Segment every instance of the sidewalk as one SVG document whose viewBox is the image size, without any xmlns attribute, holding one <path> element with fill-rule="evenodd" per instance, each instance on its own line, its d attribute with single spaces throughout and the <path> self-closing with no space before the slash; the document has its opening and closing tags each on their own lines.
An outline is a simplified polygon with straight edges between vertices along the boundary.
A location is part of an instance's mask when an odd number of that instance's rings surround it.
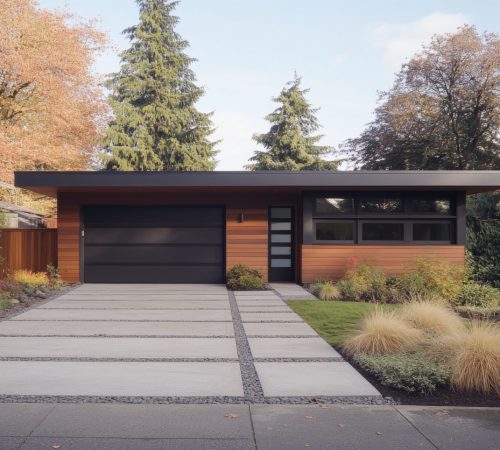
<svg viewBox="0 0 500 450">
<path fill-rule="evenodd" d="M 4 450 L 19 449 L 89 449 L 126 450 L 130 449 L 215 450 L 285 450 L 312 449 L 316 450 L 383 449 L 412 449 L 495 450 L 500 448 L 500 409 L 486 408 L 454 408 L 405 406 L 271 405 L 177 405 L 91 404 L 32 404 L 1 403 L 0 408 L 0 448 Z"/>
</svg>

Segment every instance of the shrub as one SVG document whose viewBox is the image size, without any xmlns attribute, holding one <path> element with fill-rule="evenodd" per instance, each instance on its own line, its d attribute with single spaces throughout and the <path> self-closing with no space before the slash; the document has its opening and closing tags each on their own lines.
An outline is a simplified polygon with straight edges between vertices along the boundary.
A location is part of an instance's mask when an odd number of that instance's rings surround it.
<svg viewBox="0 0 500 450">
<path fill-rule="evenodd" d="M 420 299 L 425 298 L 429 293 L 426 287 L 424 279 L 420 273 L 413 271 L 405 274 L 399 277 L 393 277 L 387 280 L 387 284 L 389 289 L 391 301 L 394 303 L 403 303 Z"/>
<path fill-rule="evenodd" d="M 261 290 L 265 288 L 265 283 L 262 275 L 259 271 L 243 265 L 235 265 L 227 273 L 227 285 L 230 290 Z"/>
<path fill-rule="evenodd" d="M 343 347 L 348 354 L 365 353 L 385 353 L 404 350 L 413 348 L 422 341 L 422 335 L 420 331 L 412 327 L 406 322 L 398 317 L 392 312 L 384 312 L 380 310 L 376 310 L 370 315 L 363 319 L 360 330 L 354 335 L 346 341 Z"/>
<path fill-rule="evenodd" d="M 0 299 L 0 311 L 2 311 L 6 310 L 11 306 L 11 302 L 10 302 L 7 300 L 2 299 L 1 301 Z"/>
<path fill-rule="evenodd" d="M 18 298 L 22 292 L 22 284 L 10 277 L 0 281 L 0 290 L 5 294 L 1 294 L 7 298 Z"/>
<path fill-rule="evenodd" d="M 471 306 L 488 307 L 497 305 L 499 300 L 499 294 L 498 290 L 491 286 L 485 284 L 481 284 L 473 282 L 468 282 L 463 284 L 455 303 L 462 306 Z"/>
<path fill-rule="evenodd" d="M 348 271 L 344 279 L 348 283 L 342 283 L 340 287 L 342 294 L 350 294 L 349 296 L 345 296 L 344 299 L 360 300 L 364 300 L 373 302 L 377 302 L 383 300 L 387 292 L 386 287 L 386 278 L 382 269 L 371 263 L 363 263 L 358 265 L 353 269 Z"/>
<path fill-rule="evenodd" d="M 441 334 L 453 335 L 463 330 L 464 326 L 462 319 L 448 307 L 442 304 L 437 303 L 433 301 L 421 301 L 407 304 L 401 312 L 401 317 L 409 322 L 416 328 L 426 331 L 431 335 L 443 335 Z"/>
<path fill-rule="evenodd" d="M 49 279 L 46 273 L 42 272 L 32 272 L 28 270 L 17 270 L 14 275 L 14 280 L 26 285 L 30 287 L 39 287 L 45 285 L 49 283 Z"/>
<path fill-rule="evenodd" d="M 459 294 L 464 277 L 464 269 L 460 266 L 454 266 L 442 261 L 438 261 L 434 258 L 417 258 L 415 272 L 422 278 L 426 291 L 449 301 L 454 301 Z"/>
<path fill-rule="evenodd" d="M 340 299 L 341 295 L 339 290 L 332 281 L 318 281 L 312 285 L 311 290 L 319 299 L 324 300 L 336 300 Z"/>
<path fill-rule="evenodd" d="M 469 319 L 484 320 L 495 320 L 500 321 L 500 305 L 489 306 L 485 307 L 471 306 L 468 305 L 464 306 L 456 306 L 455 309 L 461 316 Z"/>
<path fill-rule="evenodd" d="M 339 291 L 342 300 L 356 300 L 356 296 L 357 294 L 354 287 L 353 282 L 349 279 L 341 279 L 337 284 L 337 288 Z"/>
<path fill-rule="evenodd" d="M 448 385 L 451 376 L 450 369 L 445 365 L 430 360 L 420 353 L 410 353 L 398 352 L 398 353 L 379 355 L 372 355 L 363 353 L 357 354 L 352 358 L 362 369 L 375 376 L 382 385 L 403 390 L 409 393 L 424 395 L 434 392 L 438 387 Z"/>
<path fill-rule="evenodd" d="M 453 341 L 453 345 L 450 348 L 452 355 L 451 362 L 451 366 L 453 370 L 452 380 L 452 384 L 457 390 L 464 391 L 477 391 L 485 394 L 492 393 L 500 394 L 500 328 L 496 325 L 492 323 L 475 321 L 471 325 L 469 330 Z"/>
</svg>

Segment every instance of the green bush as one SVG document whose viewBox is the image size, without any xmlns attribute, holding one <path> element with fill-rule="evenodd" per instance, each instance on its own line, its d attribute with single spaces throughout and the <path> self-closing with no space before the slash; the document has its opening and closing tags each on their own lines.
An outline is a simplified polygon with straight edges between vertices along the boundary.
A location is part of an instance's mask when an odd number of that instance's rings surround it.
<svg viewBox="0 0 500 450">
<path fill-rule="evenodd" d="M 464 268 L 460 266 L 455 266 L 443 261 L 439 261 L 434 258 L 426 258 L 422 257 L 416 259 L 416 267 L 414 271 L 423 281 L 425 289 L 428 293 L 449 301 L 454 301 L 460 293 L 461 285 L 464 279 Z"/>
<path fill-rule="evenodd" d="M 11 304 L 12 303 L 7 300 L 0 300 L 0 311 L 3 311 L 9 309 L 11 305 Z"/>
<path fill-rule="evenodd" d="M 499 300 L 499 294 L 498 290 L 491 286 L 485 284 L 481 284 L 473 282 L 468 282 L 463 284 L 455 303 L 461 306 L 467 306 L 488 307 L 497 305 Z"/>
<path fill-rule="evenodd" d="M 393 277 L 389 279 L 387 283 L 390 293 L 390 297 L 393 303 L 402 303 L 419 299 L 425 298 L 429 293 L 424 279 L 420 273 L 413 271 L 405 274 L 399 277 Z"/>
<path fill-rule="evenodd" d="M 261 290 L 265 288 L 265 283 L 262 275 L 259 271 L 243 265 L 235 265 L 227 273 L 227 287 L 232 290 Z"/>
<path fill-rule="evenodd" d="M 318 281 L 311 286 L 311 292 L 321 300 L 329 301 L 330 300 L 339 300 L 341 296 L 339 289 L 335 285 L 332 281 Z"/>
<path fill-rule="evenodd" d="M 375 376 L 382 385 L 402 390 L 412 394 L 426 395 L 434 392 L 439 386 L 448 386 L 451 378 L 451 371 L 447 366 L 430 360 L 421 353 L 407 353 L 401 352 L 399 353 L 370 355 L 362 353 L 354 355 L 353 359 L 363 370 Z"/>
<path fill-rule="evenodd" d="M 338 288 L 342 296 L 345 300 L 350 300 L 376 302 L 384 301 L 387 295 L 386 278 L 382 269 L 371 263 L 363 263 L 358 265 L 353 269 L 348 271 L 342 281 L 338 283 Z"/>
</svg>

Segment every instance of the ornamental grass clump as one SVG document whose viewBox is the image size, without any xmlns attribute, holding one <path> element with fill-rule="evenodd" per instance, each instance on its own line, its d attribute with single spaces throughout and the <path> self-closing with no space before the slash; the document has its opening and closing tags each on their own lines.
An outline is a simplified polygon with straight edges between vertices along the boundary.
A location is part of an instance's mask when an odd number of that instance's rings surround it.
<svg viewBox="0 0 500 450">
<path fill-rule="evenodd" d="M 415 328 L 423 330 L 430 336 L 443 335 L 455 335 L 463 331 L 464 325 L 462 319 L 447 306 L 437 300 L 416 301 L 405 305 L 401 313 L 401 317 L 410 323 Z"/>
<path fill-rule="evenodd" d="M 475 321 L 471 323 L 469 330 L 456 338 L 450 347 L 450 351 L 452 355 L 450 363 L 453 371 L 452 378 L 452 385 L 456 390 L 463 391 L 475 391 L 487 394 L 495 394 L 500 397 L 500 327 L 494 323 Z"/>
<path fill-rule="evenodd" d="M 392 312 L 384 312 L 380 310 L 376 310 L 364 319 L 363 319 L 360 330 L 349 339 L 345 343 L 343 347 L 346 352 L 351 355 L 359 353 L 375 354 L 382 353 L 387 353 L 412 349 L 419 345 L 423 339 L 421 331 L 415 328 Z"/>
<path fill-rule="evenodd" d="M 28 286 L 34 288 L 50 284 L 49 283 L 49 278 L 45 272 L 34 272 L 27 270 L 17 270 L 14 275 L 14 280 L 18 282 Z"/>
<path fill-rule="evenodd" d="M 341 296 L 340 292 L 333 282 L 329 281 L 318 281 L 311 286 L 311 292 L 315 295 L 321 300 L 329 301 L 334 300 L 340 300 Z"/>
</svg>

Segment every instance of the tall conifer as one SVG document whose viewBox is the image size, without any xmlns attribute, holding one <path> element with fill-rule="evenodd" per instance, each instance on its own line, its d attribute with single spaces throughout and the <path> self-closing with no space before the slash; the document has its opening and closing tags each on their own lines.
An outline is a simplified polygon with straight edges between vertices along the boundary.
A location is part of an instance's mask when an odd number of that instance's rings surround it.
<svg viewBox="0 0 500 450">
<path fill-rule="evenodd" d="M 331 152 L 331 148 L 327 146 L 316 145 L 321 139 L 322 135 L 313 135 L 320 127 L 316 117 L 317 109 L 313 108 L 305 97 L 309 89 L 301 89 L 301 78 L 296 75 L 294 80 L 288 83 L 277 98 L 272 99 L 280 105 L 274 112 L 265 117 L 271 124 L 271 128 L 266 134 L 254 134 L 253 139 L 264 147 L 265 151 L 256 151 L 251 159 L 251 163 L 246 167 L 252 170 L 289 170 L 293 171 L 306 170 L 336 170 L 340 161 L 329 161 L 322 158 Z"/>
<path fill-rule="evenodd" d="M 196 78 L 190 66 L 194 59 L 187 56 L 184 52 L 189 45 L 174 29 L 180 19 L 172 14 L 178 2 L 167 0 L 137 0 L 140 10 L 139 24 L 123 31 L 130 38 L 131 46 L 121 54 L 121 67 L 119 72 L 111 76 L 108 87 L 111 91 L 110 102 L 115 115 L 102 144 L 106 150 L 103 159 L 107 170 L 129 170 L 146 171 L 165 170 L 182 171 L 213 170 L 216 165 L 214 143 L 208 139 L 213 130 L 209 114 L 199 112 L 195 105 L 205 91 L 195 84 Z"/>
</svg>

